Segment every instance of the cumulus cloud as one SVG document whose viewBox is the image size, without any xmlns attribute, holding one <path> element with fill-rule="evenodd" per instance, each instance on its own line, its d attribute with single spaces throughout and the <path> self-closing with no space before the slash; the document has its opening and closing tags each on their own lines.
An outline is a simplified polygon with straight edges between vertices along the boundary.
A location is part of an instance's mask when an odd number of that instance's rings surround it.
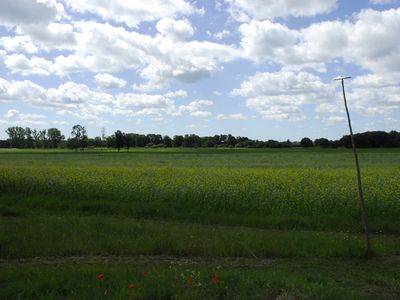
<svg viewBox="0 0 400 300">
<path fill-rule="evenodd" d="M 221 69 L 221 64 L 233 60 L 239 56 L 240 51 L 233 46 L 203 41 L 189 41 L 183 40 L 191 35 L 191 25 L 185 20 L 176 21 L 168 19 L 162 19 L 159 28 L 163 33 L 153 37 L 133 31 L 129 31 L 122 27 L 115 27 L 109 24 L 102 24 L 94 22 L 74 22 L 74 35 L 70 42 L 60 43 L 54 40 L 41 39 L 42 47 L 51 47 L 52 41 L 62 48 L 69 47 L 70 53 L 56 56 L 52 60 L 34 56 L 30 57 L 21 54 L 6 57 L 6 67 L 14 73 L 26 76 L 33 74 L 66 76 L 72 73 L 83 72 L 110 73 L 131 69 L 137 70 L 146 83 L 133 85 L 135 89 L 145 92 L 167 89 L 171 81 L 175 80 L 187 83 L 193 83 L 210 76 L 215 72 Z M 70 32 L 70 29 L 65 28 L 66 32 Z"/>
<path fill-rule="evenodd" d="M 159 118 L 164 115 L 177 116 L 184 114 L 199 117 L 205 117 L 212 114 L 201 109 L 214 104 L 209 100 L 195 100 L 186 105 L 182 105 L 177 107 L 173 98 L 178 97 L 186 96 L 186 92 L 180 90 L 162 95 L 149 94 L 121 93 L 114 95 L 104 92 L 97 92 L 90 89 L 87 85 L 69 82 L 60 85 L 56 88 L 52 88 L 46 89 L 28 80 L 22 81 L 10 81 L 0 78 L 0 102 L 24 102 L 33 106 L 52 109 L 59 115 L 66 116 L 93 121 L 100 120 L 103 114 L 122 115 L 131 117 L 138 116 L 146 116 L 155 118 Z"/>
<path fill-rule="evenodd" d="M 217 120 L 245 120 L 249 117 L 241 113 L 237 113 L 235 114 L 231 114 L 227 115 L 223 114 L 218 114 L 216 117 Z"/>
<path fill-rule="evenodd" d="M 22 113 L 18 110 L 14 109 L 9 109 L 3 116 L 3 121 L 2 123 L 10 125 L 16 125 L 20 126 L 24 125 L 28 126 L 30 125 L 39 126 L 43 126 L 48 125 L 48 122 L 44 120 L 47 116 L 40 114 L 34 114 L 30 113 L 26 114 Z"/>
<path fill-rule="evenodd" d="M 246 106 L 257 111 L 263 118 L 275 120 L 286 120 L 297 121 L 305 119 L 305 115 L 302 111 L 302 107 L 307 104 L 315 104 L 328 101 L 334 98 L 334 86 L 323 83 L 319 77 L 305 72 L 298 72 L 300 73 L 282 71 L 274 73 L 257 73 L 249 78 L 241 84 L 240 88 L 234 89 L 231 94 L 234 96 L 241 96 L 247 98 Z"/>
<path fill-rule="evenodd" d="M 212 115 L 212 113 L 208 111 L 200 110 L 203 108 L 208 106 L 212 106 L 214 104 L 213 101 L 201 99 L 199 99 L 189 103 L 188 105 L 183 105 L 178 107 L 179 112 L 188 112 L 191 116 L 196 117 L 207 117 Z"/>
<path fill-rule="evenodd" d="M 174 41 L 183 41 L 190 37 L 194 34 L 194 30 L 189 21 L 187 20 L 176 20 L 169 18 L 164 18 L 159 21 L 158 22 L 156 26 L 158 31 L 165 36 L 168 37 Z"/>
<path fill-rule="evenodd" d="M 6 52 L 2 50 L 0 50 L 0 62 L 3 62 L 6 56 Z"/>
<path fill-rule="evenodd" d="M 30 1 L 22 0 L 2 0 L 1 4 L 0 17 L 0 24 L 8 26 L 29 25 L 41 23 L 41 24 L 48 23 L 55 19 L 58 13 L 63 10 L 63 5 L 59 3 L 55 0 L 34 0 Z"/>
<path fill-rule="evenodd" d="M 188 96 L 187 92 L 184 90 L 180 89 L 181 90 L 172 91 L 170 91 L 164 95 L 167 97 L 170 98 L 184 98 Z"/>
<path fill-rule="evenodd" d="M 64 0 L 67 6 L 72 10 L 79 13 L 85 13 L 87 12 L 95 14 L 107 21 L 112 21 L 125 24 L 130 27 L 135 27 L 144 21 L 156 21 L 165 17 L 174 17 L 182 15 L 188 15 L 196 13 L 202 13 L 202 10 L 197 9 L 189 2 L 182 0 L 148 0 L 144 1 L 138 0 L 132 0 L 128 1 L 122 0 L 107 1 L 89 0 Z"/>
<path fill-rule="evenodd" d="M 342 95 L 338 92 L 339 86 L 332 83 L 324 83 L 318 76 L 305 72 L 282 71 L 274 73 L 256 73 L 241 84 L 240 88 L 234 89 L 231 94 L 235 96 L 247 97 L 246 106 L 258 112 L 266 119 L 279 120 L 303 120 L 305 116 L 304 109 L 308 106 L 312 107 L 315 113 L 321 116 L 321 120 L 330 124 L 342 120 L 344 113 Z M 400 86 L 395 79 L 400 77 L 400 72 L 397 77 L 381 75 L 362 75 L 355 78 L 353 82 L 348 82 L 348 100 L 350 109 L 365 115 L 377 115 L 381 114 L 388 115 L 396 114 L 400 108 Z"/>
<path fill-rule="evenodd" d="M 241 42 L 245 57 L 256 62 L 272 62 L 282 65 L 286 70 L 290 69 L 313 68 L 320 71 L 325 71 L 325 64 L 340 59 L 357 65 L 373 72 L 394 72 L 400 68 L 400 45 L 397 41 L 397 36 L 400 29 L 400 9 L 393 9 L 385 11 L 379 11 L 368 9 L 354 15 L 352 21 L 327 21 L 313 24 L 303 29 L 290 29 L 285 25 L 268 21 L 253 21 L 243 24 L 238 28 L 242 36 Z"/>
<path fill-rule="evenodd" d="M 33 102 L 37 101 L 46 97 L 46 90 L 40 86 L 32 82 L 27 80 L 21 81 L 8 81 L 0 77 L 0 102 L 19 101 L 26 101 Z"/>
<path fill-rule="evenodd" d="M 229 36 L 232 35 L 232 32 L 228 30 L 224 29 L 224 30 L 214 33 L 212 33 L 208 31 L 207 33 L 208 35 L 213 37 L 214 39 L 219 41 L 224 39 Z"/>
<path fill-rule="evenodd" d="M 382 5 L 394 3 L 399 2 L 396 0 L 370 0 L 369 2 L 376 5 Z"/>
<path fill-rule="evenodd" d="M 29 58 L 22 54 L 13 54 L 5 57 L 4 62 L 7 68 L 11 70 L 11 73 L 16 74 L 20 74 L 24 76 L 33 75 L 49 75 L 51 72 L 52 62 L 46 59 L 41 57 L 33 56 Z"/>
<path fill-rule="evenodd" d="M 34 44 L 32 42 L 29 36 L 17 36 L 11 37 L 7 36 L 5 37 L 1 37 L 0 40 L 0 44 L 3 48 L 9 52 L 23 53 L 27 53 L 32 54 L 37 52 L 38 51 L 38 47 Z"/>
<path fill-rule="evenodd" d="M 367 115 L 375 115 L 380 114 L 387 115 L 399 113 L 400 107 L 400 85 L 396 79 L 400 79 L 400 73 L 395 74 L 367 75 L 357 76 L 350 85 L 351 89 L 348 96 L 352 101 L 349 105 L 353 106 L 357 111 Z"/>
<path fill-rule="evenodd" d="M 32 42 L 41 49 L 46 51 L 55 50 L 74 50 L 77 42 L 75 37 L 76 33 L 72 24 L 69 24 L 53 22 L 46 25 L 41 24 L 21 25 L 17 27 L 17 32 L 24 35 L 29 37 Z"/>
<path fill-rule="evenodd" d="M 297 17 L 304 16 L 314 16 L 318 14 L 326 13 L 332 11 L 337 5 L 337 0 L 327 0 L 323 1 L 305 0 L 301 1 L 283 0 L 266 1 L 264 0 L 224 0 L 229 6 L 229 10 L 233 18 L 241 22 L 248 22 L 250 19 L 263 20 L 269 19 L 270 20 L 281 17 L 293 16 Z"/>
<path fill-rule="evenodd" d="M 100 88 L 107 89 L 115 89 L 124 87 L 126 85 L 126 81 L 120 78 L 118 78 L 107 73 L 101 73 L 103 74 L 98 74 L 94 76 L 96 83 Z"/>
</svg>

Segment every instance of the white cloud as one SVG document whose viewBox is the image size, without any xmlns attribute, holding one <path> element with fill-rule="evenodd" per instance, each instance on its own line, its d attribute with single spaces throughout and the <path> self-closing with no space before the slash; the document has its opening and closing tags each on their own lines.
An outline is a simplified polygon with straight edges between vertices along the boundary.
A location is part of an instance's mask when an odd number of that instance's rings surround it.
<svg viewBox="0 0 400 300">
<path fill-rule="evenodd" d="M 40 24 L 48 23 L 55 19 L 58 13 L 63 10 L 62 4 L 58 3 L 54 0 L 33 0 L 29 1 L 23 0 L 1 0 L 0 20 L 0 24 L 8 26 L 24 25 L 28 25 L 42 23 Z"/>
<path fill-rule="evenodd" d="M 33 114 L 31 113 L 25 114 L 15 109 L 9 109 L 3 116 L 4 119 L 2 123 L 4 124 L 21 126 L 25 125 L 26 126 L 34 125 L 39 126 L 43 126 L 48 125 L 48 122 L 47 122 L 42 119 L 46 119 L 46 116 L 41 114 Z"/>
<path fill-rule="evenodd" d="M 110 94 L 97 92 L 90 90 L 88 86 L 71 82 L 67 82 L 56 88 L 45 89 L 27 80 L 23 81 L 8 81 L 0 78 L 0 102 L 24 102 L 37 107 L 49 108 L 55 110 L 58 115 L 69 116 L 76 118 L 98 121 L 105 114 L 113 114 L 137 116 L 148 116 L 159 117 L 165 114 L 176 116 L 182 113 L 177 109 L 173 100 L 163 95 L 156 95 L 125 93 L 121 93 L 114 96 Z"/>
<path fill-rule="evenodd" d="M 181 89 L 179 90 L 174 91 L 170 91 L 164 95 L 167 97 L 170 98 L 186 98 L 188 95 L 186 91 Z"/>
<path fill-rule="evenodd" d="M 191 125 L 187 126 L 188 128 L 195 129 L 204 128 L 208 128 L 209 126 L 205 124 L 189 124 Z"/>
<path fill-rule="evenodd" d="M 376 5 L 382 5 L 394 3 L 399 2 L 396 0 L 370 0 L 369 2 Z"/>
<path fill-rule="evenodd" d="M 60 106 L 69 105 L 72 107 L 76 107 L 81 104 L 88 104 L 99 105 L 99 109 L 102 109 L 101 104 L 111 104 L 114 100 L 113 96 L 107 93 L 92 92 L 89 87 L 83 84 L 79 84 L 72 82 L 67 82 L 56 88 L 51 88 L 47 90 L 46 98 L 51 106 L 55 105 Z"/>
<path fill-rule="evenodd" d="M 318 14 L 326 13 L 332 11 L 337 5 L 337 0 L 326 0 L 322 1 L 308 0 L 299 1 L 287 0 L 225 0 L 225 2 L 229 4 L 229 10 L 233 18 L 241 22 L 248 22 L 250 19 L 263 20 L 269 19 L 270 20 L 280 17 L 293 16 L 297 17 L 304 16 L 314 16 Z"/>
<path fill-rule="evenodd" d="M 241 84 L 240 88 L 232 90 L 232 95 L 245 97 L 248 99 L 246 103 L 247 107 L 255 110 L 267 119 L 278 120 L 287 120 L 296 121 L 305 119 L 305 115 L 302 111 L 302 107 L 307 104 L 316 104 L 334 99 L 334 86 L 323 83 L 317 76 L 304 72 L 297 73 L 284 71 L 273 73 L 257 73 L 249 78 Z"/>
<path fill-rule="evenodd" d="M 348 45 L 346 51 L 345 60 L 353 62 L 365 68 L 377 73 L 388 72 L 397 72 L 400 68 L 400 43 L 397 42 L 400 29 L 400 8 L 380 12 L 370 9 L 363 11 L 356 15 L 356 21 L 352 27 Z"/>
<path fill-rule="evenodd" d="M 198 110 L 198 111 L 191 112 L 190 115 L 194 117 L 199 117 L 203 118 L 208 117 L 212 115 L 212 113 L 208 111 L 202 111 Z"/>
<path fill-rule="evenodd" d="M 3 62 L 6 56 L 6 52 L 2 50 L 0 50 L 0 62 Z"/>
<path fill-rule="evenodd" d="M 217 120 L 245 120 L 249 117 L 241 113 L 237 113 L 235 114 L 231 114 L 227 115 L 223 114 L 218 114 L 216 117 Z"/>
<path fill-rule="evenodd" d="M 163 27 L 164 34 L 158 34 L 154 37 L 127 30 L 122 27 L 115 27 L 109 24 L 103 24 L 92 22 L 73 22 L 74 35 L 70 42 L 65 41 L 59 43 L 55 40 L 38 39 L 37 43 L 42 43 L 40 47 L 52 47 L 53 42 L 62 48 L 69 49 L 69 53 L 57 56 L 53 60 L 34 57 L 29 58 L 21 54 L 14 57 L 5 57 L 9 61 L 6 65 L 12 72 L 27 76 L 31 74 L 40 74 L 44 75 L 55 74 L 62 76 L 66 76 L 72 73 L 81 72 L 111 73 L 130 69 L 137 70 L 146 83 L 133 85 L 135 89 L 146 92 L 168 88 L 171 81 L 176 80 L 186 83 L 193 83 L 210 76 L 215 72 L 221 69 L 221 64 L 235 59 L 240 56 L 240 51 L 233 46 L 201 41 L 186 41 L 181 39 L 188 36 L 184 29 L 192 28 L 187 21 L 173 21 L 172 29 L 167 26 Z M 179 26 L 183 27 L 182 31 L 177 30 Z M 64 28 L 69 34 L 71 29 Z"/>
<path fill-rule="evenodd" d="M 126 81 L 120 78 L 115 77 L 110 74 L 106 73 L 101 73 L 103 74 L 98 74 L 94 76 L 96 83 L 100 88 L 107 89 L 116 89 L 124 87 L 126 85 Z"/>
<path fill-rule="evenodd" d="M 0 77 L 0 102 L 17 101 L 21 101 L 33 102 L 42 99 L 46 97 L 46 90 L 40 86 L 31 82 L 27 80 L 23 81 L 12 81 L 10 82 Z"/>
<path fill-rule="evenodd" d="M 217 32 L 213 34 L 210 33 L 211 36 L 215 39 L 219 41 L 224 39 L 229 36 L 232 35 L 232 32 L 228 30 L 224 29 L 224 30 Z"/>
<path fill-rule="evenodd" d="M 2 116 L 6 119 L 10 119 L 13 118 L 19 114 L 19 111 L 14 109 L 10 109 L 12 110 L 8 110 L 6 114 L 5 114 Z"/>
<path fill-rule="evenodd" d="M 156 21 L 165 17 L 174 17 L 182 15 L 188 15 L 202 12 L 184 0 L 148 0 L 144 1 L 138 0 L 132 0 L 128 1 L 124 0 L 102 1 L 94 0 L 64 0 L 67 6 L 77 13 L 86 13 L 88 12 L 99 16 L 106 21 L 112 21 L 120 23 L 124 23 L 130 27 L 135 27 L 144 21 Z"/>
<path fill-rule="evenodd" d="M 55 50 L 73 50 L 76 45 L 76 40 L 75 35 L 74 28 L 72 24 L 59 23 L 53 22 L 53 23 L 42 25 L 44 24 L 38 24 L 24 25 L 18 26 L 17 31 L 19 33 L 28 36 L 31 41 L 42 49 L 46 51 Z"/>
<path fill-rule="evenodd" d="M 208 111 L 200 110 L 204 107 L 211 106 L 214 104 L 213 101 L 207 100 L 198 99 L 189 103 L 188 105 L 183 105 L 178 107 L 179 112 L 188 112 L 191 116 L 196 117 L 207 117 L 212 115 L 212 113 Z"/>
<path fill-rule="evenodd" d="M 18 36 L 10 37 L 6 36 L 8 37 L 1 37 L 0 40 L 0 44 L 3 48 L 9 52 L 15 52 L 19 53 L 23 52 L 24 53 L 28 53 L 32 54 L 37 52 L 38 51 L 38 47 L 32 43 L 30 37 L 26 36 Z"/>
<path fill-rule="evenodd" d="M 303 109 L 307 106 L 311 106 L 316 113 L 323 114 L 321 119 L 326 123 L 332 123 L 341 121 L 344 114 L 341 92 L 339 85 L 332 83 L 326 84 L 317 76 L 304 72 L 293 72 L 284 71 L 273 73 L 256 73 L 241 84 L 240 88 L 234 89 L 231 94 L 235 96 L 247 97 L 246 106 L 257 111 L 266 119 L 279 120 L 303 120 L 306 114 Z M 348 102 L 350 109 L 365 115 L 395 115 L 400 109 L 400 86 L 396 79 L 400 78 L 400 72 L 397 76 L 387 75 L 366 75 L 356 77 L 353 82 L 348 82 L 347 86 Z"/>
<path fill-rule="evenodd" d="M 186 20 L 176 20 L 169 18 L 164 18 L 159 21 L 158 22 L 156 26 L 157 29 L 160 33 L 174 41 L 183 41 L 189 38 L 194 34 L 194 30 L 189 21 L 185 19 Z"/>
<path fill-rule="evenodd" d="M 315 117 L 316 120 L 320 120 L 322 122 L 326 125 L 330 125 L 328 126 L 334 125 L 338 123 L 343 123 L 343 124 L 347 123 L 347 122 L 346 118 L 342 115 L 338 115 L 320 116 L 319 115 Z"/>
<path fill-rule="evenodd" d="M 241 42 L 245 57 L 258 63 L 263 62 L 272 62 L 282 65 L 285 70 L 307 68 L 313 68 L 319 71 L 325 71 L 325 64 L 339 59 L 349 63 L 353 63 L 372 72 L 395 72 L 400 69 L 400 45 L 397 41 L 400 28 L 400 9 L 392 9 L 385 11 L 379 11 L 368 9 L 354 15 L 352 21 L 330 21 L 315 23 L 305 28 L 298 30 L 289 28 L 285 25 L 268 21 L 252 21 L 246 24 L 242 24 L 239 29 L 242 36 Z"/>
<path fill-rule="evenodd" d="M 40 75 L 49 75 L 51 72 L 52 62 L 46 59 L 41 57 L 33 56 L 29 58 L 22 54 L 13 54 L 6 57 L 4 62 L 7 68 L 11 70 L 11 73 L 20 74 L 24 76 L 33 75 L 31 74 Z"/>
<path fill-rule="evenodd" d="M 394 115 L 399 114 L 400 106 L 400 85 L 398 79 L 400 79 L 400 73 L 393 73 L 395 74 L 365 75 L 356 77 L 350 84 L 350 91 L 348 94 L 349 102 L 349 106 L 366 115 L 376 115 L 383 114 L 388 115 L 392 114 Z"/>
</svg>

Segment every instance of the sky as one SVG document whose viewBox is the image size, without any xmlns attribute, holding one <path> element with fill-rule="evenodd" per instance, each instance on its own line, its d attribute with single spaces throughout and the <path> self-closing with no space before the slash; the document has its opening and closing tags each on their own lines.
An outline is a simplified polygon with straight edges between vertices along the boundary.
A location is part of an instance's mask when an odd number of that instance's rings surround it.
<svg viewBox="0 0 400 300">
<path fill-rule="evenodd" d="M 108 136 L 117 131 L 171 135 L 195 133 L 202 136 L 229 133 L 235 136 L 245 136 L 256 139 L 299 140 L 303 137 L 336 139 L 348 133 L 340 82 L 332 80 L 338 76 L 352 76 L 345 83 L 348 102 L 355 132 L 374 130 L 400 130 L 400 0 L 216 0 L 128 0 L 1 0 L 0 21 L 0 138 L 7 138 L 5 130 L 12 125 L 39 129 L 57 127 L 68 137 L 73 125 L 78 124 L 85 126 L 90 137 L 100 136 L 103 127 Z"/>
</svg>

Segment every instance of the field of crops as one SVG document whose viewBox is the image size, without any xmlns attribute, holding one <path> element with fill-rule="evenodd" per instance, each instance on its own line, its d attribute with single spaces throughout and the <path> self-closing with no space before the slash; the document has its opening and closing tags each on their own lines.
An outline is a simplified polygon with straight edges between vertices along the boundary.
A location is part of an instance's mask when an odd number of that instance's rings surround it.
<svg viewBox="0 0 400 300">
<path fill-rule="evenodd" d="M 369 298 L 395 298 L 400 296 L 400 149 L 362 150 L 360 156 L 365 196 L 376 258 L 364 260 L 364 245 L 357 194 L 357 187 L 352 152 L 342 149 L 323 150 L 283 149 L 272 150 L 246 149 L 142 149 L 124 153 L 96 150 L 86 152 L 3 150 L 0 154 L 0 257 L 4 271 L 0 276 L 0 284 L 5 298 L 73 298 L 80 294 L 84 298 L 102 298 L 107 288 L 107 297 L 119 299 L 190 298 L 249 298 L 253 290 L 254 299 L 312 298 Z M 139 286 L 133 291 L 123 289 L 128 271 L 127 264 L 136 270 L 152 269 L 153 279 L 134 277 Z M 107 269 L 117 279 L 92 285 L 90 277 Z M 65 289 L 58 289 L 57 285 L 74 271 L 84 284 L 73 287 L 69 279 Z M 334 273 L 347 265 L 356 263 L 357 283 L 350 274 Z M 225 276 L 224 280 L 206 277 L 216 272 Z M 242 278 L 247 271 L 254 278 L 254 282 Z M 44 274 L 53 276 L 53 281 L 47 282 Z M 230 262 L 232 258 L 239 259 L 238 266 Z M 307 269 L 307 260 L 313 264 L 313 268 Z M 158 258 L 169 256 L 168 263 Z M 142 256 L 155 258 L 151 263 Z M 22 283 L 27 277 L 29 282 L 25 287 Z M 188 284 L 187 277 L 197 282 Z M 300 264 L 308 271 L 299 271 Z M 379 260 L 385 269 L 378 268 Z M 25 271 L 18 271 L 22 263 Z M 95 258 L 95 263 L 90 263 L 90 257 Z M 141 259 L 131 259 L 142 254 Z M 272 272 L 271 265 L 279 271 Z M 28 262 L 25 266 L 20 259 Z"/>
</svg>

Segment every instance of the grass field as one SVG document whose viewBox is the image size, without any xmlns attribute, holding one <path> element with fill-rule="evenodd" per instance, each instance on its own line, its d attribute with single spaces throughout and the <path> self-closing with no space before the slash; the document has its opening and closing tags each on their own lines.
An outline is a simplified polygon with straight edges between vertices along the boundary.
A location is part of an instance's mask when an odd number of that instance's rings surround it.
<svg viewBox="0 0 400 300">
<path fill-rule="evenodd" d="M 129 153 L 100 150 L 86 152 L 9 150 L 0 150 L 0 299 L 13 299 L 190 299 L 400 299 L 400 149 L 360 150 L 360 156 L 365 196 L 376 257 L 366 259 L 358 202 L 354 163 L 350 150 L 288 149 L 133 149 Z M 97 278 L 98 274 L 104 274 L 104 278 Z"/>
</svg>

